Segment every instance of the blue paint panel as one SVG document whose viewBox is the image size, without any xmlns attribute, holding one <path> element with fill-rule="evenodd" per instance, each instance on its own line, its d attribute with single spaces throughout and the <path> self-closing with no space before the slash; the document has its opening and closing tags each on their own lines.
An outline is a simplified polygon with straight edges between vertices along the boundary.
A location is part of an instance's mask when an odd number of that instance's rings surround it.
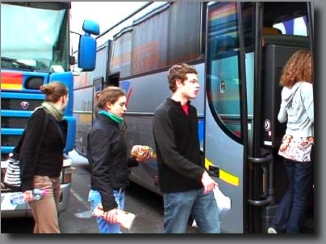
<svg viewBox="0 0 326 244">
<path fill-rule="evenodd" d="M 9 110 L 2 110 L 1 112 L 1 116 L 4 117 L 30 117 L 32 113 L 32 111 L 25 111 Z"/>
<path fill-rule="evenodd" d="M 41 100 L 43 101 L 45 97 L 44 94 L 32 94 L 28 93 L 14 92 L 1 92 L 1 96 L 2 98 L 17 99 L 35 100 Z"/>
<path fill-rule="evenodd" d="M 73 150 L 75 142 L 76 132 L 76 119 L 74 117 L 70 116 L 64 116 L 64 118 L 63 119 L 67 121 L 68 125 L 67 137 L 66 142 L 66 147 L 64 148 L 64 152 L 67 153 Z"/>
<path fill-rule="evenodd" d="M 20 129 L 8 128 L 1 128 L 1 134 L 4 135 L 22 135 L 22 132 L 23 134 L 24 129 Z"/>
<path fill-rule="evenodd" d="M 130 83 L 131 85 L 130 81 L 122 81 L 120 84 L 120 88 L 124 90 L 126 94 L 128 94 L 130 87 Z"/>
<path fill-rule="evenodd" d="M 1 153 L 3 154 L 7 154 L 11 153 L 14 148 L 15 147 L 2 146 L 1 149 Z"/>
<path fill-rule="evenodd" d="M 202 143 L 204 139 L 204 121 L 202 118 L 200 121 L 199 119 L 198 125 L 198 129 L 199 139 L 200 143 Z"/>
</svg>

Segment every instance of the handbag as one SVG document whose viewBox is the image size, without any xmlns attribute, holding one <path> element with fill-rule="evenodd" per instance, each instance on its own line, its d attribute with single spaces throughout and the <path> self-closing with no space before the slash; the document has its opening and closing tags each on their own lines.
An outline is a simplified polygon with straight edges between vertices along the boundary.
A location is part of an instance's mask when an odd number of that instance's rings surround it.
<svg viewBox="0 0 326 244">
<path fill-rule="evenodd" d="M 296 137 L 296 138 L 291 135 L 286 135 L 282 138 L 282 142 L 279 149 L 278 154 L 283 157 L 287 159 L 299 162 L 310 162 L 311 160 L 311 156 L 314 143 L 314 137 Z"/>
<path fill-rule="evenodd" d="M 11 157 L 4 162 L 6 165 L 7 166 L 5 175 L 3 183 L 5 187 L 16 191 L 20 190 L 21 181 L 20 176 L 20 169 L 19 160 L 14 159 L 14 158 Z"/>
<path fill-rule="evenodd" d="M 22 147 L 24 141 L 25 133 L 25 129 L 19 141 L 13 150 L 13 152 L 9 154 L 9 158 L 5 161 L 4 160 L 4 165 L 7 166 L 3 181 L 3 185 L 8 189 L 15 191 L 20 191 L 21 189 L 21 180 L 20 173 L 21 175 L 19 156 L 21 147 Z M 45 122 L 45 126 L 41 137 L 40 140 L 42 140 L 45 133 L 45 129 L 47 126 L 49 120 L 49 116 L 47 112 L 46 111 Z"/>
</svg>

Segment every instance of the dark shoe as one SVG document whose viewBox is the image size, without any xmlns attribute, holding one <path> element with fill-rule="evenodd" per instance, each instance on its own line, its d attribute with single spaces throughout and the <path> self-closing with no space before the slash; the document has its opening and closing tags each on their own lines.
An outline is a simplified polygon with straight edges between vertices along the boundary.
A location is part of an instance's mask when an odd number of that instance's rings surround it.
<svg viewBox="0 0 326 244">
<path fill-rule="evenodd" d="M 268 230 L 268 234 L 277 234 L 277 232 L 273 227 L 269 227 Z"/>
</svg>

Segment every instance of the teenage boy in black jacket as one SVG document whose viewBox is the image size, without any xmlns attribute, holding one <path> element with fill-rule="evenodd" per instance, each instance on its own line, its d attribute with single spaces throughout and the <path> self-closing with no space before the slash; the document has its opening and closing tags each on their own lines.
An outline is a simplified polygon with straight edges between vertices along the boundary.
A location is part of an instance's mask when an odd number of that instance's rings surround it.
<svg viewBox="0 0 326 244">
<path fill-rule="evenodd" d="M 213 190 L 217 184 L 208 174 L 205 169 L 204 160 L 201 154 L 198 135 L 198 120 L 196 108 L 190 104 L 190 100 L 196 98 L 200 87 L 198 80 L 196 68 L 183 63 L 179 65 L 175 65 L 170 68 L 168 72 L 168 77 L 169 87 L 172 92 L 172 96 L 159 106 L 155 112 L 153 123 L 153 131 L 158 163 L 159 183 L 164 199 L 164 233 L 185 233 L 190 213 L 195 220 L 202 233 L 220 233 L 218 210 Z"/>
</svg>

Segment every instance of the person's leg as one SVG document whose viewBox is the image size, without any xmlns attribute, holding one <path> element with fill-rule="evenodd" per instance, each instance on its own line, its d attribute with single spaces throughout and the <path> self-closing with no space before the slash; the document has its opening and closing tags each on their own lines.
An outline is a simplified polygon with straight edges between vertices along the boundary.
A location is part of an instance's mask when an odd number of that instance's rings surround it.
<svg viewBox="0 0 326 244">
<path fill-rule="evenodd" d="M 113 191 L 115 199 L 118 205 L 118 208 L 123 210 L 124 209 L 124 205 L 125 193 L 124 191 L 119 191 L 115 190 Z M 114 224 L 108 223 L 109 234 L 110 233 L 121 233 L 120 225 L 118 224 Z"/>
<path fill-rule="evenodd" d="M 279 232 L 283 232 L 286 230 L 287 226 L 287 222 L 292 208 L 294 195 L 294 181 L 295 167 L 294 162 L 290 160 L 284 159 L 284 164 L 286 169 L 287 175 L 288 186 L 286 192 L 278 206 L 276 210 L 276 212 L 273 218 L 269 231 L 269 233 L 273 233 L 274 231 Z"/>
<path fill-rule="evenodd" d="M 215 193 L 211 192 L 207 194 L 203 194 L 203 190 L 199 190 L 198 195 L 196 199 L 192 208 L 191 213 L 194 218 L 196 221 L 197 225 L 202 233 L 220 233 L 220 229 L 219 212 L 214 194 Z"/>
<path fill-rule="evenodd" d="M 300 233 L 301 230 L 304 223 L 307 207 L 310 190 L 312 182 L 313 174 L 313 162 L 299 162 L 295 164 L 295 166 L 294 199 L 293 206 L 288 220 L 287 229 L 286 233 Z"/>
<path fill-rule="evenodd" d="M 61 189 L 60 179 L 59 177 L 57 178 L 50 178 L 52 182 L 53 186 L 53 194 L 55 202 L 56 207 L 57 209 L 57 213 L 59 210 L 60 199 Z"/>
<path fill-rule="evenodd" d="M 198 190 L 183 192 L 173 193 L 169 193 L 163 194 L 164 202 L 164 233 L 185 233 L 192 206 L 196 198 Z"/>
<path fill-rule="evenodd" d="M 90 203 L 90 204 L 92 211 L 94 211 L 98 205 L 98 204 L 102 203 L 101 196 L 99 192 L 94 190 L 90 190 L 88 198 L 88 200 Z M 109 231 L 108 222 L 104 219 L 100 217 L 96 217 L 96 220 L 98 225 L 99 233 L 110 233 Z"/>
<path fill-rule="evenodd" d="M 39 200 L 33 201 L 29 203 L 34 215 L 35 223 L 34 233 L 60 233 L 58 221 L 58 213 L 55 201 L 53 188 L 54 186 L 50 178 L 46 176 L 34 176 L 34 188 L 45 189 L 48 193 Z"/>
<path fill-rule="evenodd" d="M 34 226 L 33 233 L 39 233 L 39 225 L 38 220 L 39 216 L 38 215 L 37 206 L 35 205 L 31 202 L 30 201 L 29 205 L 31 209 L 34 220 Z"/>
</svg>

